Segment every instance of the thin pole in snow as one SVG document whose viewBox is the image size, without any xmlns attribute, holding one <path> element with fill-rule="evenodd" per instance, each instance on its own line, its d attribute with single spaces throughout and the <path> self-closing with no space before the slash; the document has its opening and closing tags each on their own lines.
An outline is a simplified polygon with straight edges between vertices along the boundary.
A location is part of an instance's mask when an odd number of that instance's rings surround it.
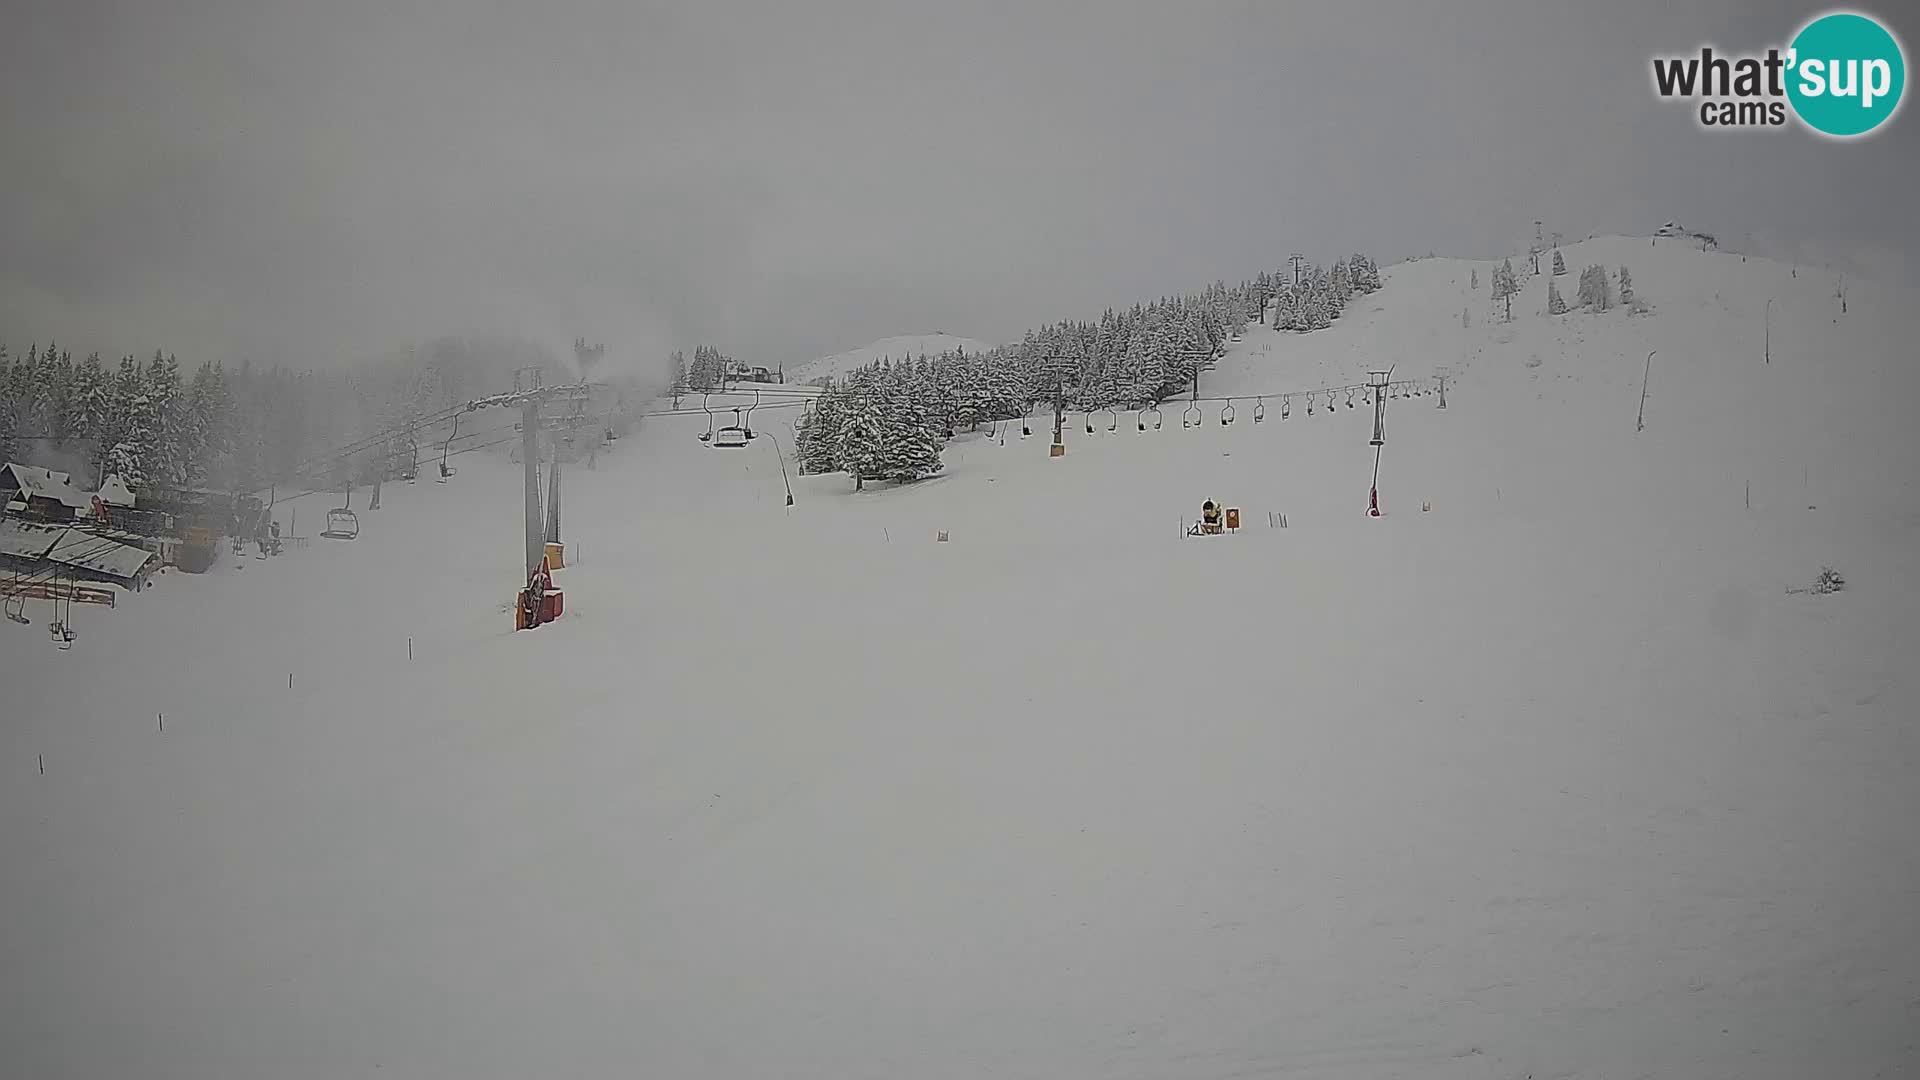
<svg viewBox="0 0 1920 1080">
<path fill-rule="evenodd" d="M 1646 367 L 1643 373 L 1643 388 L 1636 431 L 1644 430 L 1644 407 L 1647 395 L 1647 388 L 1650 371 L 1651 360 L 1658 350 L 1648 352 Z"/>
<path fill-rule="evenodd" d="M 408 654 L 409 660 L 413 659 L 413 639 L 410 635 L 407 640 Z"/>
<path fill-rule="evenodd" d="M 155 713 L 160 719 L 160 730 L 163 731 L 167 730 L 167 713 Z"/>
<path fill-rule="evenodd" d="M 39 755 L 39 773 L 43 776 L 45 775 L 44 760 L 44 754 Z"/>
<path fill-rule="evenodd" d="M 293 688 L 293 674 L 290 672 L 288 676 L 288 686 L 290 690 Z"/>
</svg>

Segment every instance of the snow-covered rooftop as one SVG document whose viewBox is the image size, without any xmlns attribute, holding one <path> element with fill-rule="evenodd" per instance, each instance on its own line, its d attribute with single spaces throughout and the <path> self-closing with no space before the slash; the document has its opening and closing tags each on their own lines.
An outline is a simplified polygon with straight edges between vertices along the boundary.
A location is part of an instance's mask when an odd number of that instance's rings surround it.
<svg viewBox="0 0 1920 1080">
<path fill-rule="evenodd" d="M 133 578 L 148 562 L 158 558 L 154 553 L 82 530 L 69 528 L 58 540 L 46 556 L 53 562 L 74 566 L 123 578 Z"/>
<path fill-rule="evenodd" d="M 24 494 L 34 497 L 55 500 L 72 509 L 85 509 L 91 505 L 91 496 L 73 487 L 69 474 L 38 467 L 12 462 L 0 467 L 0 471 L 11 472 L 15 482 Z"/>
<path fill-rule="evenodd" d="M 23 558 L 36 559 L 44 556 L 63 535 L 70 530 L 68 526 L 21 520 L 13 518 L 0 518 L 0 554 Z"/>
</svg>

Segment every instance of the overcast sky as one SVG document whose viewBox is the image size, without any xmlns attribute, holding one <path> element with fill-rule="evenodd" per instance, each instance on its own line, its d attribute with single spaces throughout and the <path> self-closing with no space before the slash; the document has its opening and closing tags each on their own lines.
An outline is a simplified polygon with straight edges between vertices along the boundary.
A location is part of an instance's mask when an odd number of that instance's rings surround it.
<svg viewBox="0 0 1920 1080">
<path fill-rule="evenodd" d="M 1685 106 L 1655 101 L 1647 70 L 1651 53 L 1779 44 L 1817 8 L 1768 0 L 1491 0 L 1471 3 L 1103 2 L 682 3 L 299 0 L 6 0 L 0 98 L 0 338 L 17 350 L 53 335 L 72 350 L 327 365 L 447 331 L 520 333 L 563 349 L 577 333 L 608 342 L 609 357 L 635 363 L 705 340 L 753 362 L 791 363 L 891 334 L 938 330 L 1001 341 L 1031 326 L 1277 267 L 1295 249 L 1321 260 L 1363 249 L 1385 263 L 1424 251 L 1484 257 L 1524 243 L 1536 216 L 1568 234 L 1647 231 L 1670 218 L 1818 260 L 1845 256 L 1908 277 L 1920 262 L 1920 217 L 1912 201 L 1920 119 L 1910 104 L 1882 136 L 1843 146 L 1797 131 L 1709 136 Z M 1911 61 L 1920 24 L 1901 25 Z"/>
</svg>

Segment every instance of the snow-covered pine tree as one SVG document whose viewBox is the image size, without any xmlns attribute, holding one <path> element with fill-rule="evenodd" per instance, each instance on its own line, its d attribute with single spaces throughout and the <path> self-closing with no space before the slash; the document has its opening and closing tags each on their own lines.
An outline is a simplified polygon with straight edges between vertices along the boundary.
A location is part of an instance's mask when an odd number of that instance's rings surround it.
<svg viewBox="0 0 1920 1080">
<path fill-rule="evenodd" d="M 205 463 L 211 418 L 209 383 L 211 364 L 202 363 L 189 381 L 179 406 L 179 414 L 175 423 L 176 452 L 180 479 L 186 487 L 202 487 L 205 483 Z"/>
<path fill-rule="evenodd" d="M 800 471 L 804 474 L 816 474 L 840 471 L 839 443 L 844 393 L 840 387 L 830 385 L 824 388 L 811 404 L 796 439 Z"/>
<path fill-rule="evenodd" d="M 1630 306 L 1634 304 L 1634 292 L 1628 268 L 1623 264 L 1619 269 L 1619 298 L 1622 306 Z"/>
<path fill-rule="evenodd" d="M 107 452 L 105 474 L 119 477 L 128 488 L 137 494 L 146 488 L 146 479 L 140 470 L 140 454 L 133 442 L 123 441 L 112 446 Z"/>
<path fill-rule="evenodd" d="M 1506 320 L 1511 322 L 1511 299 L 1519 290 L 1519 284 L 1510 259 L 1504 259 L 1495 270 L 1493 281 L 1493 295 L 1496 302 L 1502 304 Z"/>
<path fill-rule="evenodd" d="M 1479 287 L 1479 281 L 1476 267 L 1470 271 L 1471 276 L 1470 283 L 1470 287 L 1477 290 Z"/>
<path fill-rule="evenodd" d="M 1309 329 L 1322 329 L 1334 319 L 1338 318 L 1343 301 L 1334 290 L 1331 273 L 1325 268 L 1315 264 L 1308 277 Z M 1323 314 L 1325 322 L 1317 325 L 1310 312 L 1316 307 Z"/>
<path fill-rule="evenodd" d="M 1552 270 L 1553 276 L 1565 276 L 1568 272 L 1562 252 L 1557 249 L 1553 251 Z"/>
<path fill-rule="evenodd" d="M 880 386 L 884 430 L 879 469 L 886 478 L 909 483 L 939 471 L 942 467 L 940 456 L 942 437 L 925 405 L 922 388 L 910 377 L 896 377 Z"/>
<path fill-rule="evenodd" d="M 1344 260 L 1335 262 L 1329 273 L 1329 291 L 1334 301 L 1335 310 L 1342 310 L 1354 294 L 1353 272 L 1348 263 Z"/>
<path fill-rule="evenodd" d="M 1356 253 L 1349 262 L 1354 288 L 1362 293 L 1370 293 L 1378 290 L 1382 284 L 1378 265 L 1371 257 L 1363 253 Z"/>
<path fill-rule="evenodd" d="M 35 344 L 31 345 L 21 364 L 16 366 L 15 382 L 16 406 L 16 423 L 20 435 L 46 435 L 50 423 L 52 371 L 56 345 L 51 341 L 47 350 L 43 354 Z"/>
<path fill-rule="evenodd" d="M 1323 282 L 1317 282 L 1315 287 L 1310 288 L 1302 304 L 1301 322 L 1304 330 L 1311 331 L 1329 328 L 1335 315 L 1330 288 Z"/>
<path fill-rule="evenodd" d="M 64 441 L 76 434 L 73 422 L 73 401 L 72 389 L 75 377 L 75 369 L 70 352 L 61 351 L 56 359 L 49 356 L 43 392 L 46 396 L 45 411 L 46 430 L 64 450 Z"/>
<path fill-rule="evenodd" d="M 1297 294 L 1291 284 L 1277 289 L 1273 303 L 1272 327 L 1277 330 L 1289 330 L 1300 329 L 1295 324 L 1299 318 Z"/>
<path fill-rule="evenodd" d="M 147 456 L 142 462 L 143 473 L 150 484 L 168 487 L 180 486 L 184 481 L 185 464 L 182 393 L 177 357 L 157 351 L 148 366 L 147 393 L 151 405 L 152 433 L 150 440 L 135 440 L 137 445 Z"/>
<path fill-rule="evenodd" d="M 150 393 L 140 392 L 131 400 L 126 418 L 126 429 L 122 440 L 109 454 L 109 471 L 117 473 L 137 492 L 146 487 L 163 488 L 172 486 L 160 415 L 155 399 Z"/>
<path fill-rule="evenodd" d="M 1587 268 L 1581 275 L 1578 293 L 1578 303 L 1594 311 L 1607 311 L 1612 305 L 1610 284 L 1604 268 L 1598 265 L 1594 265 Z"/>
<path fill-rule="evenodd" d="M 9 359 L 6 345 L 0 342 L 0 462 L 16 460 L 19 456 L 18 424 L 17 413 L 19 400 L 14 388 L 14 365 Z"/>
<path fill-rule="evenodd" d="M 1565 314 L 1568 309 L 1566 303 L 1550 278 L 1548 285 L 1548 309 L 1550 314 L 1557 315 Z"/>
<path fill-rule="evenodd" d="M 887 421 L 884 405 L 870 375 L 858 381 L 850 381 L 843 404 L 838 433 L 836 455 L 842 467 L 854 477 L 856 490 L 862 490 L 865 480 L 883 478 L 887 445 Z"/>
</svg>

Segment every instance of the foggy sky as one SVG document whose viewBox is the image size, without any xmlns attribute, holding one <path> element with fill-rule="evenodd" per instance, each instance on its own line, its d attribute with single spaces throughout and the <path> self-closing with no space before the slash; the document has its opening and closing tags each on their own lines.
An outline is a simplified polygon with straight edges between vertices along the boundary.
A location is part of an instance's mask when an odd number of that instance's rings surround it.
<svg viewBox="0 0 1920 1080">
<path fill-rule="evenodd" d="M 708 341 L 752 362 L 787 365 L 886 335 L 937 330 L 1002 341 L 1033 325 L 1277 268 L 1294 249 L 1321 260 L 1364 249 L 1386 264 L 1420 252 L 1488 256 L 1523 245 L 1536 217 L 1569 235 L 1648 231 L 1668 219 L 1717 231 L 1724 242 L 1910 276 L 1920 263 L 1920 218 L 1906 193 L 1920 152 L 1920 117 L 1909 103 L 1887 133 L 1842 145 L 1797 131 L 1708 136 L 1685 105 L 1655 101 L 1647 77 L 1650 54 L 1781 45 L 1817 6 L 1729 0 L 1331 4 L 1178 2 L 602 3 L 1 0 L 0 337 L 17 352 L 52 335 L 72 350 L 327 366 L 443 332 L 512 332 L 565 348 L 576 334 L 607 342 L 609 360 L 648 364 L 668 349 Z M 1885 3 L 1913 63 L 1920 21 Z"/>
</svg>

